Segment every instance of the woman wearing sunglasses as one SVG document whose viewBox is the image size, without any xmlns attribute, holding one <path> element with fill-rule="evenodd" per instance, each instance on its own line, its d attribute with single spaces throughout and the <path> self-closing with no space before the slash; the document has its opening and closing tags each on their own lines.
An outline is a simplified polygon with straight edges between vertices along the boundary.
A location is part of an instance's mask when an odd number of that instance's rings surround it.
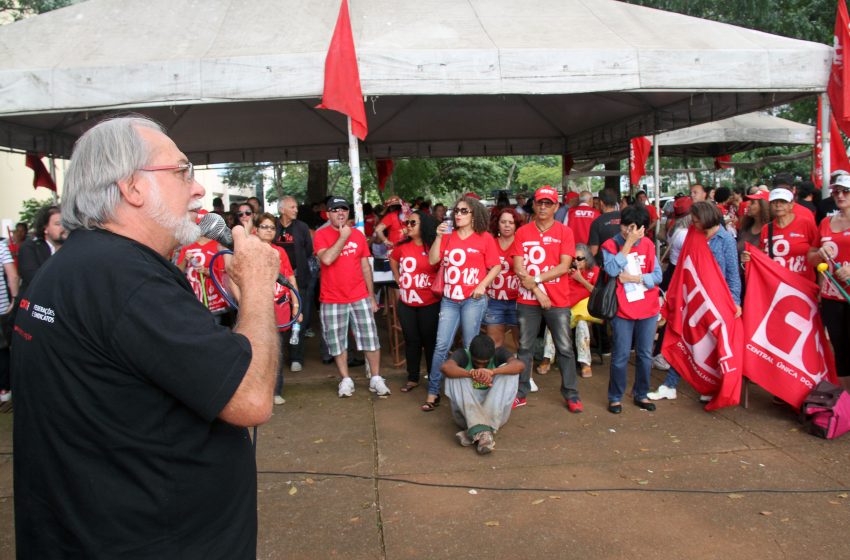
<svg viewBox="0 0 850 560">
<path fill-rule="evenodd" d="M 588 246 L 584 244 L 576 244 L 576 257 L 568 275 L 569 296 L 568 305 L 571 309 L 571 327 L 575 328 L 575 341 L 577 352 L 577 360 L 581 367 L 580 374 L 582 378 L 592 377 L 589 322 L 591 318 L 587 310 L 588 300 L 591 292 L 598 279 L 599 273 L 599 268 L 596 264 Z"/>
<path fill-rule="evenodd" d="M 447 357 L 458 328 L 462 328 L 463 347 L 468 348 L 472 340 L 479 332 L 488 301 L 486 290 L 498 275 L 501 268 L 497 243 L 488 231 L 489 213 L 480 201 L 470 196 L 462 196 L 455 205 L 452 214 L 454 230 L 450 232 L 447 222 L 440 224 L 436 232 L 437 237 L 429 252 L 429 262 L 433 265 L 441 265 L 444 285 L 434 357 L 429 377 L 428 397 L 421 409 L 426 412 L 434 410 L 439 402 L 440 387 L 443 375 L 440 368 Z"/>
<path fill-rule="evenodd" d="M 389 261 L 394 278 L 399 286 L 398 316 L 405 342 L 405 354 L 408 376 L 406 385 L 401 388 L 401 392 L 408 392 L 419 385 L 422 354 L 424 350 L 427 371 L 431 371 L 435 347 L 440 305 L 440 298 L 433 293 L 431 289 L 438 267 L 429 263 L 428 253 L 436 237 L 436 222 L 429 216 L 420 211 L 415 211 L 402 223 L 405 237 L 396 244 Z"/>
<path fill-rule="evenodd" d="M 252 207 L 246 203 L 241 203 L 238 208 L 236 215 L 237 221 L 239 225 L 242 225 L 245 230 L 255 234 L 257 233 L 256 222 L 257 217 Z"/>
</svg>

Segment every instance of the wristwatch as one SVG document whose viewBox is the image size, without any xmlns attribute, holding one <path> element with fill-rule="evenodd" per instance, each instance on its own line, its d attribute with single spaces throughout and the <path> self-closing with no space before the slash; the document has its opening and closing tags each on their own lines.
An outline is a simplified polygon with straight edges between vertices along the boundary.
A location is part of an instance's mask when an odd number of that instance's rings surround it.
<svg viewBox="0 0 850 560">
<path fill-rule="evenodd" d="M 533 279 L 534 279 L 535 283 L 539 285 L 540 284 L 542 283 L 542 278 L 540 274 L 536 274 L 538 275 L 535 275 Z"/>
</svg>

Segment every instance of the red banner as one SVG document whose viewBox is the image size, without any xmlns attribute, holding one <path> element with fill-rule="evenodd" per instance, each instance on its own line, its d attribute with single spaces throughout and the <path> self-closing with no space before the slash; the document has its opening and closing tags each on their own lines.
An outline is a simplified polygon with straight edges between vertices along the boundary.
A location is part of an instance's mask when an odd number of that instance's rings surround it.
<svg viewBox="0 0 850 560">
<path fill-rule="evenodd" d="M 662 346 L 662 354 L 676 371 L 701 394 L 714 396 L 704 409 L 708 411 L 738 404 L 740 400 L 742 375 L 741 348 L 743 343 L 741 319 L 735 317 L 737 309 L 722 273 L 708 246 L 705 234 L 691 227 L 689 231 L 667 293 L 666 309 L 667 325 Z"/>
<path fill-rule="evenodd" d="M 797 408 L 817 383 L 824 379 L 837 383 L 833 355 L 825 334 L 818 307 L 818 285 L 780 266 L 755 246 L 747 244 L 746 249 L 752 255 L 746 271 L 746 295 L 744 311 L 744 371 L 747 377 L 772 394 Z"/>
<path fill-rule="evenodd" d="M 361 140 L 365 139 L 368 129 L 350 20 L 347 0 L 342 0 L 338 17 L 325 62 L 325 75 L 322 101 L 316 108 L 335 110 L 351 118 L 352 133 Z"/>
<path fill-rule="evenodd" d="M 731 161 L 731 155 L 722 155 L 714 157 L 714 168 L 717 170 L 730 168 L 726 164 Z"/>
<path fill-rule="evenodd" d="M 850 43 L 850 21 L 845 0 L 838 0 L 837 7 L 834 37 L 834 51 L 832 67 L 827 88 L 827 92 L 835 119 L 838 125 L 844 133 L 850 136 L 850 91 L 848 87 L 850 80 L 850 65 L 846 64 L 845 51 Z"/>
<path fill-rule="evenodd" d="M 25 165 L 34 171 L 33 186 L 34 189 L 40 186 L 56 192 L 57 188 L 53 179 L 41 160 L 44 155 L 31 152 L 26 152 Z"/>
<path fill-rule="evenodd" d="M 830 171 L 843 170 L 850 172 L 850 163 L 842 135 L 833 115 L 830 115 Z M 822 103 L 819 97 L 818 102 L 818 111 L 816 131 L 813 164 L 812 180 L 816 187 L 820 189 L 823 185 L 822 176 L 822 141 L 821 118 Z"/>
<path fill-rule="evenodd" d="M 390 159 L 378 159 L 376 162 L 376 168 L 378 179 L 378 187 L 380 191 L 384 190 L 387 181 L 392 174 L 394 169 L 394 162 Z"/>
<path fill-rule="evenodd" d="M 649 156 L 651 150 L 652 144 L 651 140 L 647 137 L 631 138 L 630 145 L 630 185 L 638 185 L 641 179 L 646 173 L 646 162 Z"/>
</svg>

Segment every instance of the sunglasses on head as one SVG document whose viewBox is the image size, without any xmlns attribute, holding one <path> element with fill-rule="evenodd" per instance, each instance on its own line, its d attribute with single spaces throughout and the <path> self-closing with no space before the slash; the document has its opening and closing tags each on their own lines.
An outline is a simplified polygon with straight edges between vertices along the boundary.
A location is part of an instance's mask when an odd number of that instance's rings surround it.
<svg viewBox="0 0 850 560">
<path fill-rule="evenodd" d="M 457 214 L 466 215 L 471 213 L 471 209 L 469 208 L 457 208 L 457 207 L 453 209 L 453 213 Z"/>
<path fill-rule="evenodd" d="M 408 220 L 401 223 L 409 227 L 413 227 L 417 225 L 419 223 L 415 220 Z"/>
<path fill-rule="evenodd" d="M 237 212 L 237 216 L 241 217 L 246 216 L 251 216 L 253 213 L 253 211 L 239 211 L 241 212 Z"/>
</svg>

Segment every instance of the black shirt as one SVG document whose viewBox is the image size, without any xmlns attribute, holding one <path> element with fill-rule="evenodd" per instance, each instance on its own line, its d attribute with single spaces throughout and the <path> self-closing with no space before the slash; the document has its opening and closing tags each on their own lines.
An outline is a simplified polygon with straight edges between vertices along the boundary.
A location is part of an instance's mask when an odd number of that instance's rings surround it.
<svg viewBox="0 0 850 560">
<path fill-rule="evenodd" d="M 308 260 L 313 255 L 313 245 L 309 229 L 305 223 L 299 220 L 293 220 L 288 227 L 284 227 L 279 218 L 276 223 L 276 233 L 273 242 L 285 250 L 295 274 L 299 290 L 306 290 L 311 276 Z"/>
<path fill-rule="evenodd" d="M 611 212 L 603 213 L 592 222 L 590 229 L 588 241 L 589 246 L 600 246 L 606 241 L 612 238 L 620 232 L 620 211 L 613 211 Z M 599 266 L 603 266 L 603 259 L 601 249 L 596 254 L 596 261 Z"/>
<path fill-rule="evenodd" d="M 11 360 L 15 391 L 14 474 L 17 557 L 22 558 L 191 558 L 254 559 L 256 554 L 256 468 L 248 431 L 216 419 L 238 387 L 251 361 L 249 340 L 217 325 L 177 268 L 148 247 L 109 232 L 77 230 L 44 266 L 19 305 Z"/>
</svg>

